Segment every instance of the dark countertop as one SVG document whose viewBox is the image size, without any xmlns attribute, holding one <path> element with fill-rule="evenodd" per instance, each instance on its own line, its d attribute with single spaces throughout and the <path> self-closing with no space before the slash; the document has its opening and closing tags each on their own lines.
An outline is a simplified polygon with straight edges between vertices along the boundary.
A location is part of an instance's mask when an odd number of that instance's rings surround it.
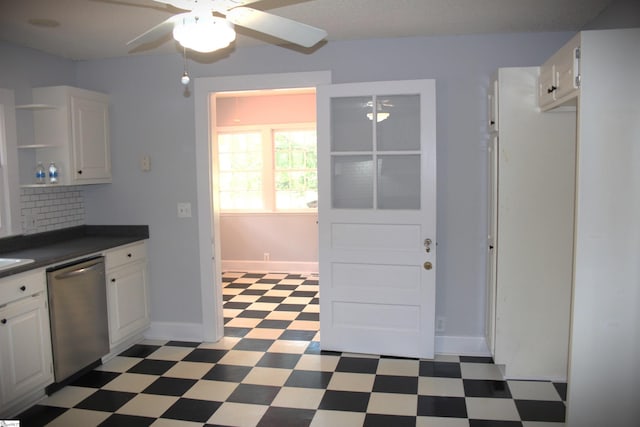
<svg viewBox="0 0 640 427">
<path fill-rule="evenodd" d="M 0 271 L 0 278 L 45 266 L 62 263 L 72 259 L 81 257 L 96 253 L 119 246 L 149 238 L 149 228 L 145 225 L 112 226 L 108 225 L 85 225 L 76 227 L 35 234 L 14 236 L 0 239 L 0 258 L 21 258 L 34 259 L 34 262 L 7 269 Z"/>
</svg>

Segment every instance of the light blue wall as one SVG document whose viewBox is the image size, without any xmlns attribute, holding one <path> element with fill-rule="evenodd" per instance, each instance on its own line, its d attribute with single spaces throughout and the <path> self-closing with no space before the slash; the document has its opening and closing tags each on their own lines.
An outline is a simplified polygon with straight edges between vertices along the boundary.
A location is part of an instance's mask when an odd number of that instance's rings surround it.
<svg viewBox="0 0 640 427">
<path fill-rule="evenodd" d="M 482 336 L 484 328 L 486 223 L 486 94 L 490 76 L 498 67 L 539 65 L 571 37 L 571 33 L 543 33 L 371 40 L 331 42 L 309 56 L 276 45 L 241 49 L 210 63 L 188 62 L 192 77 L 205 77 L 244 74 L 331 70 L 335 83 L 426 78 L 436 79 L 437 93 L 438 229 L 437 314 L 447 317 L 446 335 Z M 176 202 L 192 202 L 192 211 L 196 213 L 195 134 L 193 97 L 185 97 L 179 81 L 183 66 L 181 55 L 151 55 L 73 63 L 26 49 L 0 45 L 0 87 L 16 88 L 16 96 L 20 103 L 29 85 L 72 84 L 110 94 L 113 185 L 88 186 L 84 191 L 87 223 L 126 224 L 149 224 L 151 236 L 149 257 L 150 267 L 152 321 L 201 323 L 201 311 L 197 238 L 197 218 L 177 219 Z M 143 153 L 151 155 L 151 172 L 140 172 L 138 162 Z M 48 81 L 33 81 L 48 67 L 61 70 Z M 5 64 L 14 61 L 19 64 L 5 71 Z"/>
<path fill-rule="evenodd" d="M 218 61 L 205 64 L 189 61 L 191 77 L 201 77 L 282 72 L 332 70 L 335 83 L 364 81 L 433 78 L 437 81 L 438 184 L 438 238 L 437 313 L 447 318 L 446 335 L 483 336 L 484 318 L 486 225 L 486 92 L 490 76 L 498 67 L 539 65 L 572 35 L 567 33 L 553 33 L 370 40 L 329 43 L 310 56 L 277 46 L 258 47 L 239 50 Z M 78 85 L 110 93 L 112 103 L 112 142 L 114 182 L 111 186 L 92 187 L 85 191 L 87 218 L 90 223 L 150 223 L 152 240 L 150 252 L 153 321 L 199 323 L 201 315 L 196 236 L 196 219 L 177 219 L 175 204 L 181 200 L 197 204 L 195 186 L 195 135 L 193 99 L 183 96 L 179 78 L 182 72 L 182 58 L 176 54 L 82 62 L 77 67 Z M 142 154 L 151 154 L 152 170 L 146 174 L 140 171 L 137 163 Z"/>
</svg>

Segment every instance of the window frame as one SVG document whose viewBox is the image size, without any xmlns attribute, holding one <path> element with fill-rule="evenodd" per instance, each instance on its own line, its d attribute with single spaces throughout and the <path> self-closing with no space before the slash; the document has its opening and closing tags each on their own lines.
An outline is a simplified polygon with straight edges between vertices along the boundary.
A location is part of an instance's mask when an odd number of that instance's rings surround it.
<svg viewBox="0 0 640 427">
<path fill-rule="evenodd" d="M 262 171 L 262 199 L 265 206 L 261 209 L 231 209 L 220 206 L 220 214 L 247 213 L 301 213 L 318 214 L 317 206 L 312 208 L 282 209 L 276 209 L 275 166 L 275 132 L 282 131 L 296 131 L 305 130 L 317 132 L 316 122 L 301 122 L 297 123 L 264 124 L 229 126 L 216 126 L 213 137 L 212 157 L 215 163 L 213 170 L 213 179 L 218 180 L 220 176 L 219 149 L 218 142 L 220 134 L 247 133 L 260 133 L 262 145 L 263 166 Z M 219 200 L 220 189 L 219 184 L 215 183 L 214 187 L 217 191 Z M 317 137 L 316 139 L 316 154 L 317 152 Z M 318 169 L 316 164 L 316 174 Z"/>
</svg>

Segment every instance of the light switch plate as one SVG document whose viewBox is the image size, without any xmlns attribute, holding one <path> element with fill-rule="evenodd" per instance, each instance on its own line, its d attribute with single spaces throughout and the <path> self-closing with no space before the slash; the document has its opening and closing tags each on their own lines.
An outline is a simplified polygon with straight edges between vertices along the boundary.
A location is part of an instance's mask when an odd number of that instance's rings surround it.
<svg viewBox="0 0 640 427">
<path fill-rule="evenodd" d="M 146 155 L 140 159 L 140 169 L 143 171 L 150 171 L 151 166 L 150 163 L 150 156 Z"/>
<path fill-rule="evenodd" d="M 192 217 L 191 210 L 191 203 L 187 202 L 181 202 L 177 204 L 178 216 L 180 218 L 188 218 Z"/>
</svg>

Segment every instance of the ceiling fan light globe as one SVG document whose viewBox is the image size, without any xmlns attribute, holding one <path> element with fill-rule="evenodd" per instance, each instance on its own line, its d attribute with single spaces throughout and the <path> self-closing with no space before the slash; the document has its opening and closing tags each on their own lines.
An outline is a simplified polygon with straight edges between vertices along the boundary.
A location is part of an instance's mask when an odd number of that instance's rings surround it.
<svg viewBox="0 0 640 427">
<path fill-rule="evenodd" d="M 386 112 L 380 112 L 376 113 L 376 122 L 380 122 L 386 120 L 390 115 L 390 113 Z M 369 120 L 373 120 L 373 113 L 370 112 L 366 114 L 366 115 Z"/>
<path fill-rule="evenodd" d="M 184 47 L 198 52 L 207 53 L 227 47 L 231 42 L 235 40 L 236 36 L 233 24 L 224 19 L 211 16 L 188 16 L 176 23 L 173 30 L 173 37 L 177 41 Z"/>
</svg>

